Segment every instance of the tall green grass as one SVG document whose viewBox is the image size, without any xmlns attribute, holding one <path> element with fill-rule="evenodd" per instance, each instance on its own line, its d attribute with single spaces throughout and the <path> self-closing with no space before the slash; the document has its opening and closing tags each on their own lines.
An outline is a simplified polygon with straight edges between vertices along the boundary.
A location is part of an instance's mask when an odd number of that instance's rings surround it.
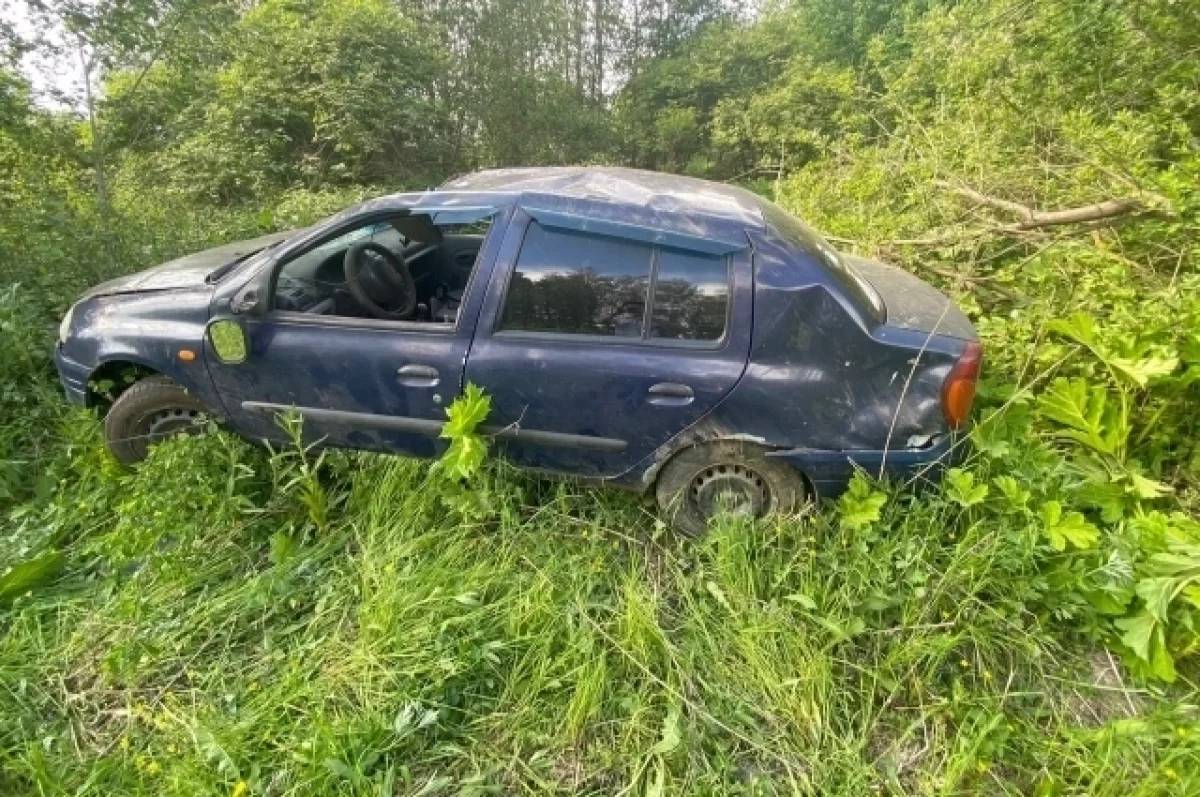
<svg viewBox="0 0 1200 797">
<path fill-rule="evenodd" d="M 487 793 L 1188 794 L 1200 787 L 1194 692 L 1135 686 L 1110 654 L 1039 610 L 1040 547 L 1036 535 L 994 522 L 937 495 L 890 494 L 848 525 L 836 510 L 762 522 L 720 519 L 702 541 L 687 541 L 669 533 L 642 499 L 523 476 L 494 462 L 475 478 L 493 508 L 481 521 L 464 520 L 442 500 L 439 479 L 423 464 L 373 455 L 329 454 L 314 472 L 313 453 L 296 448 L 269 455 L 225 434 L 167 442 L 136 472 L 123 472 L 98 453 L 98 429 L 85 413 L 64 416 L 78 438 L 58 496 L 20 518 L 9 539 L 33 539 L 48 524 L 66 560 L 59 581 L 17 597 L 0 618 L 0 794 L 483 794 Z M 312 492 L 326 503 L 323 524 L 314 521 Z"/>
</svg>

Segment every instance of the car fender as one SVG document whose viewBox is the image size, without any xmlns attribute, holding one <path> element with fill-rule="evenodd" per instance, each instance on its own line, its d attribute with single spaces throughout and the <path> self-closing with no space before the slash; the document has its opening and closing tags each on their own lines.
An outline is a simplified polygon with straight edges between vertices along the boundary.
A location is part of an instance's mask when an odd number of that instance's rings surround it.
<svg viewBox="0 0 1200 797">
<path fill-rule="evenodd" d="M 94 298 L 81 304 L 74 327 L 76 331 L 63 352 L 66 357 L 88 369 L 89 379 L 100 369 L 115 362 L 126 362 L 169 377 L 193 394 L 213 412 L 221 414 L 223 406 L 209 376 L 205 361 L 204 333 L 208 319 L 208 293 L 185 291 L 162 291 Z"/>
</svg>

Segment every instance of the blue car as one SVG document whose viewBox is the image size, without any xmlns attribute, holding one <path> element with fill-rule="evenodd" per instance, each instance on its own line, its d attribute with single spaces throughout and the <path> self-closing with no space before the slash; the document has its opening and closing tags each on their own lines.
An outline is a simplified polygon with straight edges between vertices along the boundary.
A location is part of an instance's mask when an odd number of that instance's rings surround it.
<svg viewBox="0 0 1200 797">
<path fill-rule="evenodd" d="M 82 297 L 63 319 L 55 357 L 67 395 L 76 403 L 103 407 L 109 449 L 122 463 L 137 463 L 154 442 L 210 416 L 254 441 L 281 437 L 276 415 L 294 409 L 303 417 L 305 434 L 327 445 L 427 457 L 439 455 L 445 408 L 473 382 L 493 400 L 486 428 L 503 457 L 520 466 L 654 492 L 679 529 L 698 534 L 715 512 L 789 513 L 843 490 L 856 469 L 913 479 L 936 471 L 948 460 L 971 408 L 982 348 L 970 322 L 942 293 L 902 270 L 839 253 L 796 217 L 749 191 L 701 180 L 628 169 L 571 167 L 488 170 L 453 179 L 434 191 L 399 194 L 366 202 L 310 228 L 208 250 L 98 286 Z"/>
</svg>

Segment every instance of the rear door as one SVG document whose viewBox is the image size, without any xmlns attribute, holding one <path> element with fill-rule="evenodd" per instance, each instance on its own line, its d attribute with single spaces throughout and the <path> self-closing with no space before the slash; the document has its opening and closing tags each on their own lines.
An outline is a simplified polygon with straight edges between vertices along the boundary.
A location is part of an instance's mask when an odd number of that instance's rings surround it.
<svg viewBox="0 0 1200 797">
<path fill-rule="evenodd" d="M 500 440 L 507 458 L 523 466 L 595 477 L 613 477 L 626 471 L 713 408 L 742 376 L 749 351 L 752 293 L 749 250 L 680 236 L 652 243 L 627 236 L 619 227 L 545 213 L 517 211 L 494 269 L 466 367 L 466 381 L 480 385 L 491 395 L 494 409 L 487 425 L 505 430 Z"/>
</svg>

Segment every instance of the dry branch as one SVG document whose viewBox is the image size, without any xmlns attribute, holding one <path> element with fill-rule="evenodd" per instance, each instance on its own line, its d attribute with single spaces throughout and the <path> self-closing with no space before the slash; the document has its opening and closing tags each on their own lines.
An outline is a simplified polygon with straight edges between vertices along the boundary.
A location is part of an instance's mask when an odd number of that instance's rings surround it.
<svg viewBox="0 0 1200 797">
<path fill-rule="evenodd" d="M 1017 202 L 989 196 L 967 186 L 936 180 L 935 185 L 948 190 L 976 204 L 1007 212 L 1016 216 L 1021 220 L 1016 223 L 995 227 L 996 232 L 1023 232 L 1053 226 L 1104 221 L 1146 209 L 1143 203 L 1136 199 L 1127 197 L 1110 199 L 1090 205 L 1053 211 L 1039 211 Z"/>
</svg>

